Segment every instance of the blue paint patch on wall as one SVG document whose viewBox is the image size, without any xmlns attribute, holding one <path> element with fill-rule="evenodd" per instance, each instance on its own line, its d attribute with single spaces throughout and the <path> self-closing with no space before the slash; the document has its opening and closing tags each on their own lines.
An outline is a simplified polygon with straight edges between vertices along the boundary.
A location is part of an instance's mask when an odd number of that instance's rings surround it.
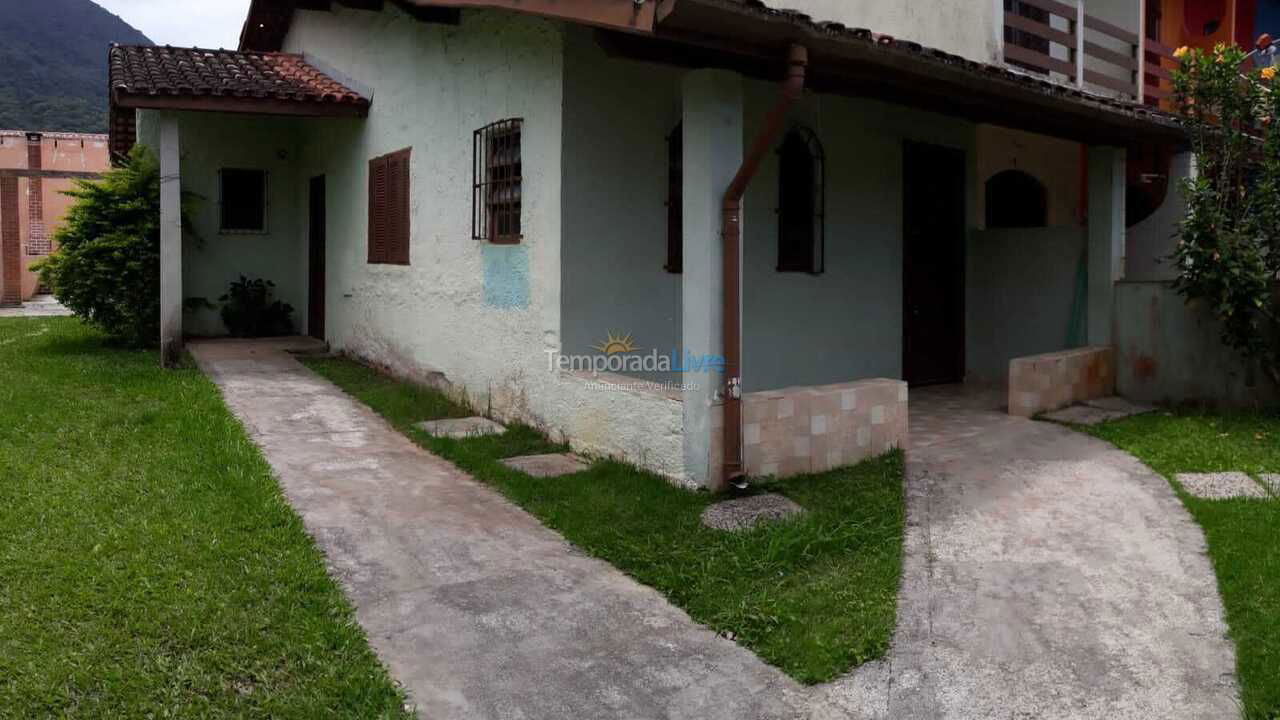
<svg viewBox="0 0 1280 720">
<path fill-rule="evenodd" d="M 487 244 L 483 246 L 483 262 L 485 301 L 488 306 L 504 309 L 523 309 L 529 306 L 529 261 L 527 248 L 522 245 L 491 245 Z"/>
</svg>

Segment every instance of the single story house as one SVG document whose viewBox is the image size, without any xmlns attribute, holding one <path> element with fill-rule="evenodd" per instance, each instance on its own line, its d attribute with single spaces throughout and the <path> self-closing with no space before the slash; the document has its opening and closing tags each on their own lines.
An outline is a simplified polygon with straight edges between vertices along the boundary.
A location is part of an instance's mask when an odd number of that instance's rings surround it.
<svg viewBox="0 0 1280 720">
<path fill-rule="evenodd" d="M 719 488 L 743 475 L 790 475 L 846 464 L 906 442 L 909 386 L 963 382 L 1015 383 L 1014 411 L 1113 384 L 1117 283 L 1125 274 L 1127 157 L 1137 149 L 1171 155 L 1186 142 L 1175 120 L 1150 105 L 1060 82 L 984 57 L 965 56 L 748 0 L 254 0 L 238 51 L 114 46 L 110 52 L 113 150 L 141 142 L 159 154 L 163 179 L 163 352 L 172 356 L 185 336 L 223 333 L 215 313 L 182 310 L 184 297 L 216 298 L 240 274 L 269 279 L 298 311 L 299 330 L 404 376 L 446 385 L 496 416 L 533 422 L 588 452 L 618 456 L 692 487 Z M 179 190 L 204 197 L 193 221 L 202 243 L 181 237 Z M 1069 350 L 1052 369 L 1034 362 L 1009 376 L 1015 358 Z M 1038 164 L 1036 149 L 1019 165 L 1017 147 L 1054 148 L 1065 161 Z M 975 41 L 990 46 L 1001 35 L 984 27 Z"/>
</svg>

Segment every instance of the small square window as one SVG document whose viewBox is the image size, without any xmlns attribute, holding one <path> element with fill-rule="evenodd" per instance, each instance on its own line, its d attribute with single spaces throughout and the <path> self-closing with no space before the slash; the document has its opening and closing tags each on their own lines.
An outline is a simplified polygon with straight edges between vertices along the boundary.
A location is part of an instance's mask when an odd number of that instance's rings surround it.
<svg viewBox="0 0 1280 720">
<path fill-rule="evenodd" d="M 222 169 L 220 173 L 220 231 L 230 233 L 261 233 L 266 231 L 266 210 L 267 172 L 260 170 L 238 169 Z"/>
</svg>

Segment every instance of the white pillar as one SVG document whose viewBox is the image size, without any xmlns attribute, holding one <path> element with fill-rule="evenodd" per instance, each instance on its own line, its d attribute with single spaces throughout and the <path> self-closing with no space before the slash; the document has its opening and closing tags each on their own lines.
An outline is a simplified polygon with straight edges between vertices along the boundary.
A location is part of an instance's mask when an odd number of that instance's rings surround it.
<svg viewBox="0 0 1280 720">
<path fill-rule="evenodd" d="M 684 176 L 683 191 L 683 346 L 686 356 L 723 356 L 721 208 L 724 194 L 743 160 L 743 88 L 740 76 L 721 70 L 697 70 L 686 75 L 683 87 Z M 688 371 L 684 372 L 684 444 L 685 468 L 689 481 L 714 489 L 720 481 L 722 416 L 720 404 L 724 379 L 719 372 Z"/>
<path fill-rule="evenodd" d="M 1123 279 L 1126 229 L 1125 203 L 1126 197 L 1126 158 L 1124 149 L 1109 147 L 1090 147 L 1088 154 L 1088 343 L 1092 346 L 1112 345 L 1114 314 L 1115 283 Z"/>
<path fill-rule="evenodd" d="M 160 120 L 161 229 L 160 268 L 160 333 L 162 364 L 170 365 L 180 358 L 182 348 L 182 225 L 181 219 L 180 138 L 179 124 L 176 117 L 166 114 Z"/>
</svg>

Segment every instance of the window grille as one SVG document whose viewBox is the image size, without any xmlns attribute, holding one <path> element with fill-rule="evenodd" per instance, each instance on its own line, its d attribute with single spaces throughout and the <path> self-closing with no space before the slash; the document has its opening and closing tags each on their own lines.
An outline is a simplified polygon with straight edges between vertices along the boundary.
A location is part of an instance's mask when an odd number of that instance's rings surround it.
<svg viewBox="0 0 1280 720">
<path fill-rule="evenodd" d="M 521 138 L 523 120 L 518 118 L 499 121 L 474 132 L 473 144 L 473 238 L 497 244 L 517 244 L 521 241 L 522 175 Z"/>
</svg>

